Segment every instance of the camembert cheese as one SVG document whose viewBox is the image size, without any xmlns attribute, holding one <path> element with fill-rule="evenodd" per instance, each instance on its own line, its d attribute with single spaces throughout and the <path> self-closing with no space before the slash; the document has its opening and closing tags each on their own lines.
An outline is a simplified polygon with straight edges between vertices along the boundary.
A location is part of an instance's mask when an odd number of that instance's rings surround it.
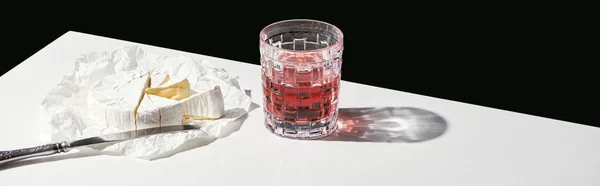
<svg viewBox="0 0 600 186">
<path fill-rule="evenodd" d="M 210 90 L 192 90 L 188 79 L 181 79 L 171 78 L 168 74 L 142 71 L 132 71 L 128 72 L 121 72 L 109 76 L 99 81 L 91 87 L 88 96 L 88 107 L 90 111 L 89 116 L 98 123 L 106 127 L 115 127 L 121 129 L 138 129 L 161 126 L 182 124 L 187 119 L 197 120 L 218 119 L 224 115 L 224 102 L 220 87 L 216 86 Z"/>
</svg>

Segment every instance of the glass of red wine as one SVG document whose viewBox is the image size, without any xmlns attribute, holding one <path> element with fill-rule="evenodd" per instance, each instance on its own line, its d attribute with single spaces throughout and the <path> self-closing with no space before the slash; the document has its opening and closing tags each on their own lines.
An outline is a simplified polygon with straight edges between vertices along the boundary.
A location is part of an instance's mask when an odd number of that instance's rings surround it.
<svg viewBox="0 0 600 186">
<path fill-rule="evenodd" d="M 266 128 L 278 136 L 295 139 L 315 139 L 324 137 L 332 133 L 337 129 L 338 119 L 338 99 L 340 84 L 343 47 L 343 32 L 334 25 L 322 21 L 302 19 L 295 19 L 272 23 L 261 30 L 259 45 L 261 57 L 263 96 Z"/>
</svg>

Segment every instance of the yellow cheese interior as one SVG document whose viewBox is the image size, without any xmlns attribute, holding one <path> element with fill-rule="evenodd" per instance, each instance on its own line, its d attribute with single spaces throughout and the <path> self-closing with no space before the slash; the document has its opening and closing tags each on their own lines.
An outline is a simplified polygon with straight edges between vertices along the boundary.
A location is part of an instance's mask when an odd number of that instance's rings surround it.
<svg viewBox="0 0 600 186">
<path fill-rule="evenodd" d="M 162 97 L 178 101 L 186 98 L 189 97 L 190 93 L 190 85 L 188 80 L 186 79 L 172 85 L 165 87 L 146 88 L 145 91 L 148 94 Z M 169 77 L 167 76 L 166 80 Z M 163 81 L 163 83 L 165 82 L 167 81 Z"/>
</svg>

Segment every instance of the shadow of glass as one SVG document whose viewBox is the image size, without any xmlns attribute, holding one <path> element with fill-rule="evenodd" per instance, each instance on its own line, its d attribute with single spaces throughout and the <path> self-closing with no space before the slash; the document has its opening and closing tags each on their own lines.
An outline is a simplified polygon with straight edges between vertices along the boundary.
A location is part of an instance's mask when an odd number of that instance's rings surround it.
<svg viewBox="0 0 600 186">
<path fill-rule="evenodd" d="M 370 107 L 368 108 L 340 108 L 338 117 L 340 121 L 337 131 L 330 135 L 318 140 L 331 141 L 375 142 L 402 143 L 410 143 L 421 142 L 433 139 L 439 137 L 446 132 L 448 125 L 447 121 L 439 115 L 433 112 L 423 109 L 408 107 Z"/>
</svg>

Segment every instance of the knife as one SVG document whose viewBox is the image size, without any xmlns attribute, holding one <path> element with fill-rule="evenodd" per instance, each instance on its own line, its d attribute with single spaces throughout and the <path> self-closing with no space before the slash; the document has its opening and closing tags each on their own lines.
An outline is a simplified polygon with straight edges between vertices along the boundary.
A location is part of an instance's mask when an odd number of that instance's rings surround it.
<svg viewBox="0 0 600 186">
<path fill-rule="evenodd" d="M 199 129 L 201 127 L 194 125 L 175 125 L 171 126 L 159 127 L 136 130 L 118 133 L 110 134 L 70 141 L 64 141 L 56 143 L 42 145 L 28 148 L 5 151 L 0 151 L 0 165 L 9 162 L 21 160 L 35 157 L 46 156 L 67 152 L 74 148 L 86 146 L 124 141 L 146 136 L 158 134 L 190 130 Z"/>
</svg>

